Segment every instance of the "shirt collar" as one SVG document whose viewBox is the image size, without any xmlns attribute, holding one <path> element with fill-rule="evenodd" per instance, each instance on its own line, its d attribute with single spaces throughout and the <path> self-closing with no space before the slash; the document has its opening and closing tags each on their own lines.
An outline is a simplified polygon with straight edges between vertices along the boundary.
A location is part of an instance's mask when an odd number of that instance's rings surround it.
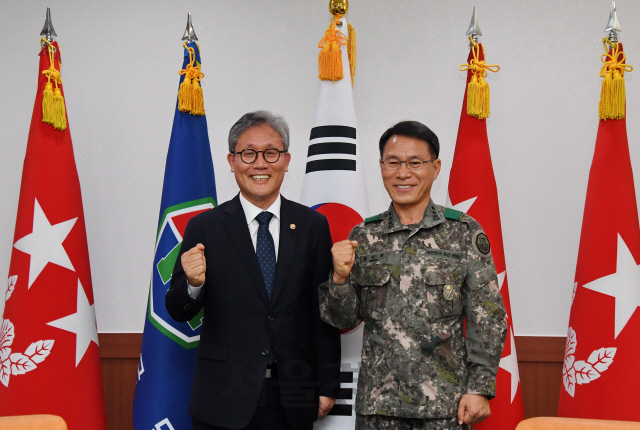
<svg viewBox="0 0 640 430">
<path fill-rule="evenodd" d="M 256 216 L 260 214 L 263 210 L 250 202 L 239 192 L 239 197 L 242 208 L 246 217 L 247 224 L 249 224 L 254 220 Z M 279 193 L 277 198 L 274 202 L 266 211 L 272 213 L 274 217 L 279 220 L 280 219 L 281 201 L 281 197 Z"/>
<path fill-rule="evenodd" d="M 443 210 L 430 199 L 424 213 L 423 218 L 417 225 L 418 228 L 430 228 L 445 221 L 444 220 Z M 389 233 L 397 231 L 404 230 L 405 228 L 400 221 L 392 203 L 391 204 L 388 211 L 386 217 L 387 218 L 385 232 Z"/>
</svg>

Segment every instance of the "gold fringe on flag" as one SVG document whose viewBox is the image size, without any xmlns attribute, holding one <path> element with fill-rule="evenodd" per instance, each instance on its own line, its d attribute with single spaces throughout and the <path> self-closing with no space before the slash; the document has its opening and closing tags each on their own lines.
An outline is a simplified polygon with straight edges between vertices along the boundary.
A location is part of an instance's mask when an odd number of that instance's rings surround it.
<svg viewBox="0 0 640 430">
<path fill-rule="evenodd" d="M 489 84 L 483 79 L 488 75 L 487 71 L 498 72 L 501 68 L 497 65 L 487 65 L 484 60 L 479 61 L 480 51 L 480 45 L 475 43 L 470 36 L 469 39 L 473 45 L 472 48 L 473 57 L 468 64 L 461 65 L 459 69 L 463 71 L 471 70 L 473 74 L 467 89 L 467 114 L 480 119 L 484 119 L 490 116 L 490 95 Z"/>
<path fill-rule="evenodd" d="M 626 95 L 624 75 L 625 71 L 630 72 L 634 69 L 632 66 L 625 64 L 626 56 L 617 42 L 611 42 L 608 38 L 604 38 L 603 43 L 606 53 L 600 57 L 604 64 L 600 72 L 600 77 L 604 78 L 602 83 L 601 94 L 599 105 L 599 117 L 604 120 L 611 119 L 621 119 L 625 118 L 626 103 Z"/>
<path fill-rule="evenodd" d="M 48 69 L 41 72 L 49 79 L 44 88 L 42 105 L 43 111 L 43 122 L 53 125 L 55 129 L 63 131 L 67 128 L 66 111 L 64 99 L 59 86 L 62 82 L 60 71 L 55 68 L 55 46 L 48 41 L 46 37 L 42 37 L 41 43 L 46 45 L 49 55 L 50 65 Z M 55 85 L 55 90 L 53 87 L 52 80 Z M 61 65 L 59 62 L 58 66 L 60 69 Z"/>
<path fill-rule="evenodd" d="M 195 115 L 205 115 L 202 89 L 199 82 L 205 76 L 200 69 L 201 65 L 196 63 L 195 49 L 187 46 L 186 41 L 183 45 L 189 53 L 189 63 L 186 68 L 179 71 L 179 75 L 185 75 L 183 82 L 180 85 L 178 95 L 178 109 L 182 112 L 186 112 Z"/>
<path fill-rule="evenodd" d="M 341 17 L 339 16 L 334 16 L 328 29 L 326 30 L 325 35 L 318 44 L 318 48 L 322 48 L 319 57 L 319 65 L 318 67 L 319 73 L 318 77 L 322 80 L 338 81 L 343 79 L 343 72 L 341 52 L 341 46 L 348 44 L 346 39 L 337 28 L 337 23 Z"/>
<path fill-rule="evenodd" d="M 347 50 L 351 76 L 352 86 L 354 85 L 355 74 L 356 72 L 357 48 L 357 38 L 355 29 L 350 22 L 348 24 L 348 39 Z"/>
</svg>

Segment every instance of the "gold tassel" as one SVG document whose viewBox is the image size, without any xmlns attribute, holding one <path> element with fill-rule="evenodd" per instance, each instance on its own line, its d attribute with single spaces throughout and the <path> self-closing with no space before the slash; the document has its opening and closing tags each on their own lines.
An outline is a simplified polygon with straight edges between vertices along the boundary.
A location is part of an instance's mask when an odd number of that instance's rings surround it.
<svg viewBox="0 0 640 430">
<path fill-rule="evenodd" d="M 53 122 L 54 128 L 62 131 L 67 128 L 66 113 L 65 103 L 60 89 L 56 87 L 54 91 L 53 102 Z"/>
<path fill-rule="evenodd" d="M 205 113 L 204 109 L 203 94 L 201 86 L 199 84 L 198 80 L 194 80 L 192 83 L 192 98 L 191 96 L 192 105 L 191 114 L 196 115 L 204 115 Z"/>
<path fill-rule="evenodd" d="M 603 38 L 603 43 L 606 53 L 600 56 L 604 64 L 599 75 L 605 79 L 603 79 L 599 104 L 599 117 L 604 120 L 611 119 L 621 119 L 625 118 L 626 110 L 626 94 L 624 77 L 623 76 L 625 71 L 632 71 L 634 67 L 625 64 L 626 56 L 618 43 L 612 43 L 607 38 Z"/>
<path fill-rule="evenodd" d="M 477 90 L 477 94 L 478 108 L 477 114 L 478 119 L 484 119 L 488 117 L 490 113 L 490 94 L 489 85 L 481 76 L 478 80 Z"/>
<path fill-rule="evenodd" d="M 341 51 L 341 45 L 346 45 L 347 41 L 336 27 L 340 17 L 336 15 L 332 20 L 330 27 L 325 34 L 317 46 L 322 49 L 319 55 L 319 63 L 318 67 L 319 73 L 318 77 L 322 80 L 338 81 L 344 78 Z"/>
<path fill-rule="evenodd" d="M 613 96 L 614 112 L 616 116 L 616 119 L 621 119 L 625 117 L 626 100 L 626 96 L 625 81 L 620 72 L 617 69 L 614 73 L 613 82 L 613 90 L 612 94 Z"/>
<path fill-rule="evenodd" d="M 52 87 L 53 89 L 51 82 L 46 82 L 45 89 L 43 93 L 43 117 L 42 121 L 49 124 L 53 124 L 53 108 L 54 110 L 53 101 L 53 96 L 54 98 Z"/>
<path fill-rule="evenodd" d="M 497 65 L 487 65 L 484 60 L 480 61 L 479 56 L 480 45 L 473 42 L 473 40 L 470 36 L 470 40 L 473 45 L 472 48 L 473 57 L 468 64 L 461 65 L 459 69 L 463 71 L 471 70 L 472 74 L 470 81 L 467 88 L 467 115 L 481 119 L 489 118 L 490 113 L 490 90 L 489 85 L 484 79 L 487 75 L 487 71 L 498 72 L 501 68 Z"/>
<path fill-rule="evenodd" d="M 192 104 L 192 88 L 191 81 L 187 75 L 185 77 L 179 88 L 178 99 L 178 107 L 181 112 L 190 112 Z"/>
<path fill-rule="evenodd" d="M 319 73 L 318 77 L 323 80 L 337 81 L 343 79 L 343 73 L 341 51 L 335 42 L 331 42 L 326 44 L 325 45 L 319 55 Z"/>
<path fill-rule="evenodd" d="M 356 72 L 357 48 L 357 37 L 355 29 L 349 22 L 348 24 L 348 39 L 347 50 L 351 76 L 352 86 L 354 85 L 354 81 Z"/>
<path fill-rule="evenodd" d="M 602 82 L 601 93 L 599 105 L 599 117 L 602 119 L 609 119 L 613 118 L 612 109 L 612 95 L 613 79 L 613 75 L 609 70 L 606 74 Z"/>
<path fill-rule="evenodd" d="M 66 111 L 64 99 L 61 91 L 58 85 L 62 84 L 62 81 L 59 70 L 55 68 L 55 55 L 54 57 L 55 46 L 44 37 L 40 42 L 46 46 L 49 54 L 50 65 L 48 69 L 42 72 L 48 79 L 43 92 L 43 98 L 42 105 L 43 113 L 42 122 L 53 125 L 55 129 L 63 131 L 67 128 Z M 53 87 L 52 80 L 55 85 L 55 90 Z"/>
<path fill-rule="evenodd" d="M 185 75 L 183 82 L 180 85 L 178 95 L 178 109 L 182 112 L 189 113 L 195 115 L 205 115 L 205 113 L 202 89 L 199 82 L 205 75 L 200 71 L 200 63 L 196 64 L 195 48 L 188 47 L 185 42 L 183 46 L 189 53 L 190 60 L 185 69 L 179 71 L 179 75 Z"/>
<path fill-rule="evenodd" d="M 472 75 L 471 79 L 468 85 L 467 92 L 467 114 L 470 116 L 477 117 L 477 111 L 476 113 L 477 104 L 476 100 L 477 92 L 477 75 Z"/>
</svg>

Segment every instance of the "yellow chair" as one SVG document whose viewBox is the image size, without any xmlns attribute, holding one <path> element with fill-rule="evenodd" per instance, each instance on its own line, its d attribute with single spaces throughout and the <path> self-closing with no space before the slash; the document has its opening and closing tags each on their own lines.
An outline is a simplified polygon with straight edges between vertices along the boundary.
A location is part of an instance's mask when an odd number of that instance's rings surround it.
<svg viewBox="0 0 640 430">
<path fill-rule="evenodd" d="M 0 430 L 68 430 L 67 424 L 61 417 L 53 415 L 24 415 L 20 416 L 16 416 L 0 417 Z"/>
<path fill-rule="evenodd" d="M 517 425 L 516 430 L 640 430 L 640 422 L 619 421 L 607 420 L 583 419 L 551 417 L 537 417 L 524 420 Z"/>
</svg>

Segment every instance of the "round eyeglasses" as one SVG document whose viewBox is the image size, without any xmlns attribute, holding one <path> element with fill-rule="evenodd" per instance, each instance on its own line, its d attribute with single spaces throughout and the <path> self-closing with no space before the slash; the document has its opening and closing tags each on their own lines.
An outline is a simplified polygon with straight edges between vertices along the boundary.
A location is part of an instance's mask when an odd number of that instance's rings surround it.
<svg viewBox="0 0 640 430">
<path fill-rule="evenodd" d="M 256 161 L 259 153 L 263 153 L 263 158 L 269 163 L 276 163 L 279 159 L 281 154 L 287 151 L 281 151 L 274 148 L 269 148 L 263 151 L 257 151 L 253 149 L 247 149 L 238 152 L 234 152 L 235 155 L 240 155 L 242 161 L 247 164 L 251 164 Z"/>
<path fill-rule="evenodd" d="M 382 159 L 380 160 L 384 167 L 388 170 L 398 170 L 403 163 L 406 165 L 409 170 L 420 170 L 424 164 L 434 161 L 438 159 L 437 157 L 427 160 L 421 160 L 417 159 L 407 160 L 402 160 L 404 161 L 394 159 L 390 160 L 386 160 Z"/>
</svg>

